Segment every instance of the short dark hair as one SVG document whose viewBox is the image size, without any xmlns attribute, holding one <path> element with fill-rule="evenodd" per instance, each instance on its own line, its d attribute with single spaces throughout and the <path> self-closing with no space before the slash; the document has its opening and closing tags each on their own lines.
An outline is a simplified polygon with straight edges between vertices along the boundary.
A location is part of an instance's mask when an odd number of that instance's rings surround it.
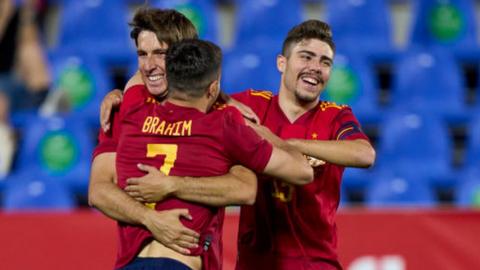
<svg viewBox="0 0 480 270">
<path fill-rule="evenodd" d="M 181 92 L 189 96 L 197 98 L 202 96 L 207 88 L 211 83 L 219 78 L 221 70 L 222 54 L 221 49 L 213 43 L 208 41 L 196 39 L 187 39 L 173 44 L 167 51 L 166 60 L 166 75 L 168 83 L 169 94 L 176 91 Z"/>
<path fill-rule="evenodd" d="M 304 40 L 311 39 L 317 39 L 322 41 L 328 44 L 335 54 L 335 44 L 332 38 L 332 32 L 330 26 L 326 23 L 322 21 L 316 20 L 307 20 L 300 24 L 295 26 L 289 31 L 286 38 L 283 43 L 282 51 L 282 55 L 288 57 L 291 51 L 292 45 L 296 44 Z"/>
<path fill-rule="evenodd" d="M 136 11 L 132 20 L 129 24 L 132 28 L 130 35 L 137 45 L 137 40 L 140 33 L 145 30 L 154 32 L 160 42 L 165 42 L 168 46 L 183 39 L 193 39 L 198 38 L 198 34 L 196 28 L 190 20 L 182 14 L 176 10 L 142 7 Z"/>
</svg>

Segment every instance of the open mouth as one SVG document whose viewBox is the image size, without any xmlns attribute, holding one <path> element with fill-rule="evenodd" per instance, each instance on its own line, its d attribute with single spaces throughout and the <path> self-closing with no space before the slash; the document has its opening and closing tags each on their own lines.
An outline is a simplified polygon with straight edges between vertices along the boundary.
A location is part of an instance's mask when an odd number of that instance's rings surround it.
<svg viewBox="0 0 480 270">
<path fill-rule="evenodd" d="M 147 79 L 151 82 L 156 82 L 164 78 L 166 76 L 158 74 L 156 75 L 151 75 L 147 76 Z"/>
<path fill-rule="evenodd" d="M 322 83 L 322 81 L 318 76 L 311 74 L 307 74 L 303 73 L 305 74 L 300 74 L 299 79 L 306 84 L 313 86 L 317 86 L 318 84 Z"/>
</svg>

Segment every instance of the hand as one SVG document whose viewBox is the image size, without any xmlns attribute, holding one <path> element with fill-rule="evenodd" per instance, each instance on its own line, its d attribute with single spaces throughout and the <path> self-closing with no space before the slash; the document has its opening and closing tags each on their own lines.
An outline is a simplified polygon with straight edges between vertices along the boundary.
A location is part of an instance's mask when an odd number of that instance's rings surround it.
<svg viewBox="0 0 480 270">
<path fill-rule="evenodd" d="M 162 200 L 172 193 L 174 189 L 174 182 L 173 177 L 167 176 L 160 171 L 156 168 L 148 165 L 138 164 L 138 168 L 148 174 L 138 178 L 131 178 L 127 179 L 127 186 L 124 191 L 133 198 L 138 201 L 143 202 L 157 202 Z"/>
<path fill-rule="evenodd" d="M 310 156 L 306 156 L 306 158 L 311 167 L 315 168 L 316 167 L 326 164 L 326 162 Z"/>
<path fill-rule="evenodd" d="M 227 104 L 233 106 L 239 110 L 245 118 L 255 123 L 260 123 L 260 121 L 258 117 L 254 111 L 249 107 L 238 101 L 237 101 L 231 97 L 227 103 L 229 103 Z"/>
<path fill-rule="evenodd" d="M 186 227 L 180 222 L 180 218 L 185 218 L 189 220 L 193 220 L 189 213 L 188 209 L 172 209 L 174 210 L 154 211 L 149 211 L 144 224 L 151 233 L 155 239 L 167 247 L 182 254 L 189 255 L 190 253 L 189 249 L 197 248 L 200 235 L 196 232 Z"/>
<path fill-rule="evenodd" d="M 106 132 L 110 129 L 111 122 L 110 124 L 110 122 L 112 109 L 117 107 L 121 104 L 123 96 L 122 91 L 117 89 L 114 89 L 107 94 L 102 101 L 100 109 L 100 122 L 101 126 L 105 133 Z"/>
</svg>

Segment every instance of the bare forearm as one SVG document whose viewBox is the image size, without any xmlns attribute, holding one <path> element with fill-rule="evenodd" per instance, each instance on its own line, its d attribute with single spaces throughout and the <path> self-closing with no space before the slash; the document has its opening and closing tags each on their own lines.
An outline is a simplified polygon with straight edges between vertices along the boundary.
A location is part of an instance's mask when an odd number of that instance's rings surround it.
<svg viewBox="0 0 480 270">
<path fill-rule="evenodd" d="M 114 165 L 115 155 L 107 153 L 108 154 L 101 154 L 95 158 L 92 164 L 89 189 L 89 204 L 98 209 L 107 216 L 116 220 L 133 224 L 142 224 L 146 213 L 149 209 L 129 196 L 114 183 L 115 173 Z"/>
<path fill-rule="evenodd" d="M 335 164 L 350 167 L 368 167 L 372 166 L 375 160 L 375 151 L 368 141 L 362 139 L 347 141 L 325 141 L 292 139 L 287 142 L 298 150 L 302 152 L 303 154 Z"/>
<path fill-rule="evenodd" d="M 287 152 L 291 155 L 298 158 L 302 157 L 302 154 L 300 150 L 296 147 L 287 142 L 276 135 L 267 128 L 263 126 L 254 124 L 250 126 L 257 132 L 257 134 L 269 142 L 275 147 Z"/>
<path fill-rule="evenodd" d="M 90 205 L 96 208 L 109 217 L 118 221 L 139 225 L 143 223 L 147 209 L 143 204 L 133 199 L 113 183 L 101 183 L 94 186 L 95 191 L 91 193 Z"/>
<path fill-rule="evenodd" d="M 256 176 L 252 171 L 240 166 L 234 166 L 227 175 L 215 177 L 202 177 L 198 178 L 186 177 L 179 178 L 175 185 L 175 190 L 172 194 L 176 197 L 189 201 L 205 204 L 212 206 L 241 205 L 246 204 L 250 205 L 254 203 L 256 194 L 257 186 Z"/>
</svg>

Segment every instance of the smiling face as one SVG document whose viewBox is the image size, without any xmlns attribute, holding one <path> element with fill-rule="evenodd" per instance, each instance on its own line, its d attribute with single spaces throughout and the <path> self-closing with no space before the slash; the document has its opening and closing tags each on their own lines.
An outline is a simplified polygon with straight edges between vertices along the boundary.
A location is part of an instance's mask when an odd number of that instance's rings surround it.
<svg viewBox="0 0 480 270">
<path fill-rule="evenodd" d="M 317 103 L 320 95 L 325 88 L 330 76 L 333 63 L 333 58 L 334 54 L 332 49 L 327 43 L 317 39 L 306 39 L 292 45 L 285 56 L 279 55 L 277 59 L 277 67 L 282 74 L 281 81 L 280 91 L 286 93 L 289 97 L 294 98 L 300 104 Z"/>
<path fill-rule="evenodd" d="M 165 57 L 168 47 L 167 43 L 159 42 L 155 33 L 151 31 L 144 30 L 138 35 L 137 42 L 137 52 L 139 69 L 143 80 L 148 90 L 152 95 L 159 96 L 163 96 L 166 94 L 167 86 L 167 82 L 165 72 Z"/>
</svg>

